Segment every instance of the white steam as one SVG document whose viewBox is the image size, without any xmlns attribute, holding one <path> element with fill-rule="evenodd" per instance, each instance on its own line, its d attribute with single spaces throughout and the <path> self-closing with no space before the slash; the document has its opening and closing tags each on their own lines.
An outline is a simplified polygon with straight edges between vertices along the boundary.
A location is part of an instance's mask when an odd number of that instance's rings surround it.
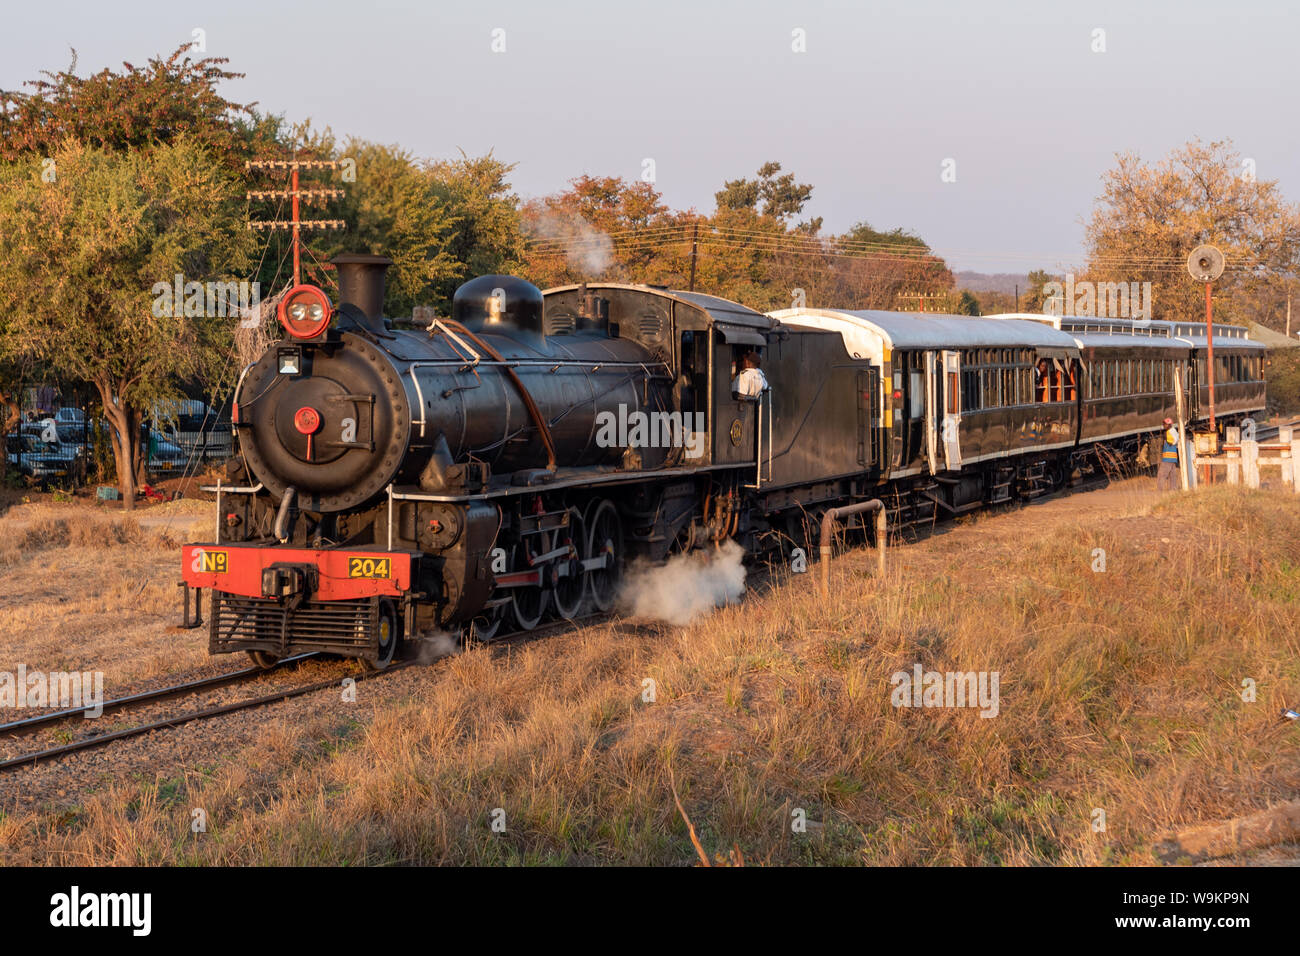
<svg viewBox="0 0 1300 956">
<path fill-rule="evenodd" d="M 547 211 L 529 224 L 529 231 L 537 238 L 556 241 L 563 248 L 567 263 L 575 270 L 594 277 L 603 273 L 613 261 L 614 243 L 610 237 L 593 226 L 579 215 Z"/>
<path fill-rule="evenodd" d="M 427 665 L 438 659 L 458 653 L 459 649 L 459 641 L 456 635 L 441 631 L 435 631 L 428 633 L 423 633 L 418 638 L 417 662 L 421 665 Z"/>
<path fill-rule="evenodd" d="M 657 566 L 642 564 L 632 566 L 625 575 L 618 602 L 621 611 L 635 618 L 663 621 L 673 625 L 684 625 L 700 615 L 738 601 L 744 593 L 746 572 L 742 562 L 744 551 L 735 541 L 729 540 L 718 550 L 703 549 L 673 556 L 666 564 Z"/>
</svg>

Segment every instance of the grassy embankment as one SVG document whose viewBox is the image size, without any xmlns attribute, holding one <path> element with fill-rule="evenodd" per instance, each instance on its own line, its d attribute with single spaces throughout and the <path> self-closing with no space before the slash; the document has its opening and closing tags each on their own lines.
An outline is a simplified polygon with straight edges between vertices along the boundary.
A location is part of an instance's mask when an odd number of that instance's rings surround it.
<svg viewBox="0 0 1300 956">
<path fill-rule="evenodd" d="M 386 703 L 372 723 L 357 723 L 345 713 L 301 727 L 270 720 L 258 746 L 209 766 L 167 769 L 155 779 L 119 781 L 66 807 L 19 810 L 0 820 L 0 858 L 9 863 L 607 863 L 690 864 L 697 858 L 674 800 L 671 780 L 711 857 L 738 848 L 751 863 L 1006 864 L 1147 863 L 1151 844 L 1167 828 L 1244 813 L 1300 791 L 1300 728 L 1277 715 L 1300 697 L 1300 507 L 1288 493 L 1220 488 L 1109 512 L 1090 509 L 1087 495 L 1065 521 L 1037 522 L 1035 509 L 977 519 L 973 528 L 893 551 L 886 580 L 873 578 L 865 551 L 835 559 L 832 599 L 818 600 L 810 576 L 797 576 L 683 628 L 617 623 L 507 649 L 475 649 L 427 670 L 428 681 Z M 986 720 L 970 709 L 895 709 L 889 676 L 918 664 L 937 671 L 997 670 L 1001 686 L 1000 715 Z M 41 551 L 5 561 L 11 575 L 68 547 L 55 534 Z M 208 811 L 208 833 L 189 832 L 193 807 Z M 807 833 L 791 832 L 794 810 L 806 811 Z M 1256 681 L 1257 701 L 1242 701 L 1244 678 Z M 655 703 L 641 700 L 646 677 L 657 684 Z M 505 832 L 492 832 L 493 809 L 504 809 Z M 1094 810 L 1105 810 L 1106 831 L 1093 832 Z M 1093 571 L 1097 548 L 1105 550 L 1106 571 Z"/>
</svg>

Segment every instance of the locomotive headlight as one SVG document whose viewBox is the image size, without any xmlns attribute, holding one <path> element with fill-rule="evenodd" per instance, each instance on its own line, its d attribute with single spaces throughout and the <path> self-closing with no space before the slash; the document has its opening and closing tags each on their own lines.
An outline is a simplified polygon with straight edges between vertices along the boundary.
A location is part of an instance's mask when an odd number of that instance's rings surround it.
<svg viewBox="0 0 1300 956">
<path fill-rule="evenodd" d="M 301 351 L 297 348 L 287 348 L 279 350 L 279 373 L 286 375 L 296 375 L 300 373 L 302 364 L 301 357 Z"/>
<path fill-rule="evenodd" d="M 318 287 L 304 284 L 291 289 L 280 302 L 278 310 L 280 322 L 290 336 L 300 339 L 314 338 L 323 333 L 328 325 L 332 310 L 332 306 L 326 294 Z"/>
</svg>

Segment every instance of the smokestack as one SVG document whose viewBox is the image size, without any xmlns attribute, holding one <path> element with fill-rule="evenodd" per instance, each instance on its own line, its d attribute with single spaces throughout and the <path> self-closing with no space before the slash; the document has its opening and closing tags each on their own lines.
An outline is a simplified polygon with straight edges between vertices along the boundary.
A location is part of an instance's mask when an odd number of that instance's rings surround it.
<svg viewBox="0 0 1300 956">
<path fill-rule="evenodd" d="M 351 304 L 360 309 L 369 320 L 382 320 L 387 268 L 394 262 L 386 256 L 370 254 L 340 254 L 330 261 L 337 267 L 340 298 L 340 305 Z"/>
</svg>

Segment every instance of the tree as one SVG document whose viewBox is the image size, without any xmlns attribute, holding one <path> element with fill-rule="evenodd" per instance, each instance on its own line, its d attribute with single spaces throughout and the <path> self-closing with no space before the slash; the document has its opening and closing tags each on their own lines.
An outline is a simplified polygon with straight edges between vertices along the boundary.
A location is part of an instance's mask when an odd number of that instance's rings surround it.
<svg viewBox="0 0 1300 956">
<path fill-rule="evenodd" d="M 345 197 L 333 206 L 334 214 L 348 224 L 345 232 L 322 237 L 315 245 L 329 251 L 320 260 L 339 252 L 379 253 L 394 259 L 388 278 L 385 305 L 390 315 L 408 315 L 415 304 L 433 299 L 459 271 L 449 248 L 456 220 L 439 195 L 434 178 L 405 151 L 397 147 L 350 141 L 342 152 L 356 161 L 357 181 L 348 185 Z"/>
<path fill-rule="evenodd" d="M 166 58 L 152 57 L 143 68 L 125 62 L 121 73 L 105 69 L 89 77 L 78 77 L 71 68 L 60 72 L 42 71 L 42 78 L 25 84 L 32 92 L 0 92 L 0 161 L 15 162 L 33 157 L 50 158 L 69 140 L 112 151 L 141 149 L 182 139 L 194 146 L 206 149 L 233 170 L 242 169 L 243 160 L 273 143 L 281 123 L 276 118 L 260 116 L 251 105 L 240 105 L 224 99 L 216 89 L 220 82 L 244 76 L 224 69 L 225 58 L 189 59 L 190 44 L 183 45 Z"/>
<path fill-rule="evenodd" d="M 785 224 L 790 218 L 799 214 L 810 199 L 814 188 L 811 184 L 797 183 L 792 172 L 779 175 L 782 168 L 779 162 L 768 162 L 759 168 L 756 180 L 740 179 L 725 182 L 723 189 L 714 195 L 718 210 L 750 210 L 761 216 L 773 219 Z M 818 217 L 799 226 L 806 233 L 814 235 L 820 230 L 822 219 Z"/>
<path fill-rule="evenodd" d="M 1188 276 L 1184 268 L 1188 252 L 1201 243 L 1215 243 L 1225 254 L 1228 269 L 1215 285 L 1216 318 L 1230 319 L 1237 311 L 1235 299 L 1250 293 L 1257 283 L 1294 273 L 1300 256 L 1300 207 L 1285 203 L 1276 180 L 1256 179 L 1252 163 L 1244 162 L 1229 141 L 1204 143 L 1198 139 L 1185 144 L 1156 165 L 1144 164 L 1136 154 L 1119 154 L 1116 167 L 1103 176 L 1103 189 L 1086 230 L 1089 247 L 1088 279 L 1099 282 L 1151 282 L 1155 318 L 1185 319 L 1204 315 L 1203 287 Z"/>
<path fill-rule="evenodd" d="M 12 314 L 0 314 L 0 479 L 5 475 L 7 460 L 7 443 L 4 438 L 19 428 L 21 420 L 21 386 L 33 363 L 32 349 L 19 343 Z"/>
<path fill-rule="evenodd" d="M 544 287 L 600 278 L 615 281 L 654 281 L 647 276 L 656 269 L 665 234 L 656 228 L 655 241 L 638 241 L 633 233 L 648 231 L 673 221 L 653 184 L 642 181 L 630 182 L 621 178 L 581 176 L 570 181 L 569 190 L 526 203 L 522 211 L 522 226 L 531 241 L 526 251 L 526 267 L 531 280 Z M 616 254 L 616 243 L 622 247 Z"/>
<path fill-rule="evenodd" d="M 91 383 L 99 393 L 109 427 L 120 489 L 127 508 L 133 507 L 140 448 L 140 422 L 158 402 L 174 395 L 178 381 L 214 373 L 229 353 L 230 334 L 239 317 L 226 314 L 237 306 L 223 300 L 218 308 L 210 283 L 231 281 L 247 267 L 254 240 L 245 227 L 242 185 L 202 147 L 180 140 L 122 154 L 69 141 L 53 153 L 56 176 L 52 182 L 42 178 L 43 166 L 33 162 L 0 164 L 0 229 L 7 237 L 6 255 L 0 258 L 0 313 L 10 316 L 11 347 L 36 356 L 62 376 Z M 183 283 L 183 301 L 173 301 L 172 291 L 178 275 Z"/>
<path fill-rule="evenodd" d="M 191 59 L 188 43 L 165 58 L 155 56 L 142 68 L 126 62 L 120 72 L 106 69 L 86 78 L 75 75 L 75 50 L 72 67 L 58 72 L 46 71 L 23 92 L 0 91 L 0 165 L 12 166 L 7 173 L 25 180 L 34 166 L 42 177 L 66 180 L 70 170 L 57 167 L 60 153 L 73 143 L 112 153 L 147 151 L 159 146 L 184 142 L 188 148 L 202 150 L 232 174 L 242 174 L 244 159 L 277 153 L 284 121 L 226 99 L 217 91 L 220 82 L 242 76 L 224 69 L 224 58 Z M 17 406 L 15 361 L 31 364 L 31 341 L 20 347 L 12 322 L 0 327 L 0 362 L 0 398 L 10 411 L 5 425 L 10 425 Z"/>
<path fill-rule="evenodd" d="M 515 166 L 495 159 L 491 153 L 480 157 L 469 157 L 462 153 L 460 159 L 430 163 L 427 170 L 434 183 L 434 192 L 454 217 L 454 224 L 448 240 L 447 251 L 455 265 L 453 273 L 441 288 L 439 302 L 448 307 L 456 287 L 474 276 L 497 273 L 508 274 L 519 271 L 523 264 L 523 238 L 518 198 L 512 191 L 507 178 Z"/>
<path fill-rule="evenodd" d="M 1047 303 L 1047 287 L 1050 282 L 1063 282 L 1063 277 L 1053 275 L 1043 270 L 1030 270 L 1027 276 L 1026 290 L 1021 302 L 1021 311 L 1027 313 L 1041 313 Z"/>
<path fill-rule="evenodd" d="M 961 315 L 978 316 L 981 314 L 980 307 L 980 301 L 974 294 L 967 290 L 962 290 L 959 302 L 956 308 L 956 313 Z"/>
<path fill-rule="evenodd" d="M 864 221 L 858 223 L 843 235 L 831 239 L 832 263 L 832 279 L 822 301 L 842 307 L 889 310 L 916 307 L 901 300 L 899 296 L 916 293 L 946 292 L 953 288 L 955 281 L 951 271 L 941 257 L 936 256 L 920 237 L 900 227 L 886 231 L 877 230 Z"/>
<path fill-rule="evenodd" d="M 820 218 L 792 224 L 811 196 L 812 187 L 780 172 L 780 164 L 766 163 L 754 179 L 728 180 L 716 194 L 717 206 L 711 216 L 669 209 L 651 184 L 612 177 L 582 177 L 572 180 L 568 190 L 526 203 L 521 217 L 529 239 L 525 251 L 525 274 L 542 287 L 598 278 L 687 288 L 693 271 L 697 288 L 760 309 L 783 309 L 800 301 L 861 308 L 897 308 L 899 292 L 948 290 L 955 283 L 951 272 L 919 237 L 900 228 L 883 233 L 862 222 L 843 236 L 819 237 Z M 692 246 L 699 251 L 692 270 Z"/>
</svg>

